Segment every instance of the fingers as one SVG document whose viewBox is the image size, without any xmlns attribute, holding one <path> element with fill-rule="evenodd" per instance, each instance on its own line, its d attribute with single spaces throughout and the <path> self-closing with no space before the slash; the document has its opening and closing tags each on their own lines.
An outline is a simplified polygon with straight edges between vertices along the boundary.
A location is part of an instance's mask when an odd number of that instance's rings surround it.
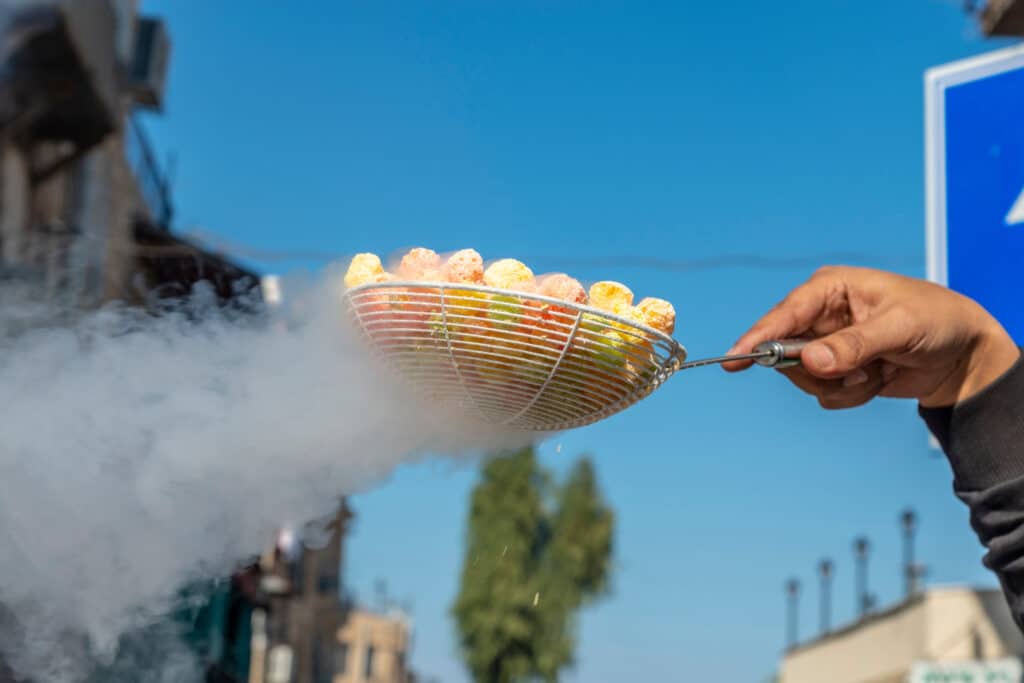
<svg viewBox="0 0 1024 683">
<path fill-rule="evenodd" d="M 865 404 L 883 392 L 886 380 L 883 374 L 883 367 L 881 363 L 874 363 L 864 368 L 859 368 L 849 375 L 838 379 L 824 379 L 814 376 L 801 367 L 792 368 L 779 371 L 795 385 L 810 395 L 815 396 L 822 407 L 830 410 L 852 408 Z"/>
<path fill-rule="evenodd" d="M 826 380 L 810 375 L 804 368 L 795 367 L 779 370 L 779 373 L 783 375 L 791 382 L 800 389 L 806 393 L 814 396 L 818 396 L 835 390 L 839 385 L 839 380 Z"/>
<path fill-rule="evenodd" d="M 842 377 L 873 362 L 881 356 L 903 350 L 911 344 L 913 332 L 907 318 L 892 310 L 845 328 L 809 343 L 801 353 L 801 361 L 804 368 L 813 375 L 827 379 Z"/>
<path fill-rule="evenodd" d="M 757 344 L 773 339 L 782 339 L 798 336 L 808 330 L 823 313 L 830 293 L 834 287 L 834 282 L 819 274 L 793 291 L 770 311 L 736 342 L 728 354 L 741 354 L 750 353 Z M 739 361 L 722 364 L 726 370 L 732 372 L 743 370 L 751 366 L 751 361 Z"/>
</svg>

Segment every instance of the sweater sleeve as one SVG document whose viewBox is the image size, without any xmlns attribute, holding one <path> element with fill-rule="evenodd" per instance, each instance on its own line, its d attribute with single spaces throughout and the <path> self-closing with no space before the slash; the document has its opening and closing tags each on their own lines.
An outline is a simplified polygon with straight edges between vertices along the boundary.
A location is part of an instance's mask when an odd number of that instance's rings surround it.
<svg viewBox="0 0 1024 683">
<path fill-rule="evenodd" d="M 1024 355 L 1006 373 L 978 394 L 954 406 L 938 408 L 919 408 L 919 412 L 940 444 L 952 466 L 955 494 L 969 507 L 971 526 L 987 550 L 983 564 L 997 574 L 1018 626 L 1024 629 Z"/>
</svg>

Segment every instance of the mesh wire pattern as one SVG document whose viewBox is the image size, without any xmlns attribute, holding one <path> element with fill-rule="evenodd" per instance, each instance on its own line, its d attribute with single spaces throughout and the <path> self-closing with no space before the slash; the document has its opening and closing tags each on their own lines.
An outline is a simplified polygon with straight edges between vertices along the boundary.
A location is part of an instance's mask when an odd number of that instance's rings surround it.
<svg viewBox="0 0 1024 683">
<path fill-rule="evenodd" d="M 418 397 L 493 427 L 526 431 L 557 431 L 588 425 L 621 411 L 650 394 L 678 369 L 686 357 L 686 350 L 670 336 L 629 319 L 585 306 L 539 295 L 470 284 L 408 282 L 362 284 L 347 291 L 345 296 L 351 318 L 366 340 L 372 353 Z"/>
</svg>

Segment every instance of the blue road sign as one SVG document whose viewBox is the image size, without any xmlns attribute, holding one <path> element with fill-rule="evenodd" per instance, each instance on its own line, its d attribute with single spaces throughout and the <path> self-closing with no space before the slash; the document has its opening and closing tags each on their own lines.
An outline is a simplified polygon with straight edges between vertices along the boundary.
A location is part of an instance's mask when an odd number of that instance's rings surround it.
<svg viewBox="0 0 1024 683">
<path fill-rule="evenodd" d="M 1018 343 L 1024 345 L 1024 45 L 930 69 L 925 76 L 927 233 L 928 278 L 969 296 L 984 305 L 1007 329 Z"/>
</svg>

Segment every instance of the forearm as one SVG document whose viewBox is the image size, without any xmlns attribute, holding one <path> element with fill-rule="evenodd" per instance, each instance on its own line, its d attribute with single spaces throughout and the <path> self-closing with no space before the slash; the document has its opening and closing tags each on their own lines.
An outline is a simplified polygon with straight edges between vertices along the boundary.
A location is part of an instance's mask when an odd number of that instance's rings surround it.
<svg viewBox="0 0 1024 683">
<path fill-rule="evenodd" d="M 952 466 L 955 492 L 969 507 L 972 527 L 988 551 L 983 562 L 999 576 L 1016 621 L 1024 628 L 1024 360 L 1019 359 L 1008 371 L 976 395 L 952 407 L 920 409 L 920 413 L 942 446 Z"/>
</svg>

